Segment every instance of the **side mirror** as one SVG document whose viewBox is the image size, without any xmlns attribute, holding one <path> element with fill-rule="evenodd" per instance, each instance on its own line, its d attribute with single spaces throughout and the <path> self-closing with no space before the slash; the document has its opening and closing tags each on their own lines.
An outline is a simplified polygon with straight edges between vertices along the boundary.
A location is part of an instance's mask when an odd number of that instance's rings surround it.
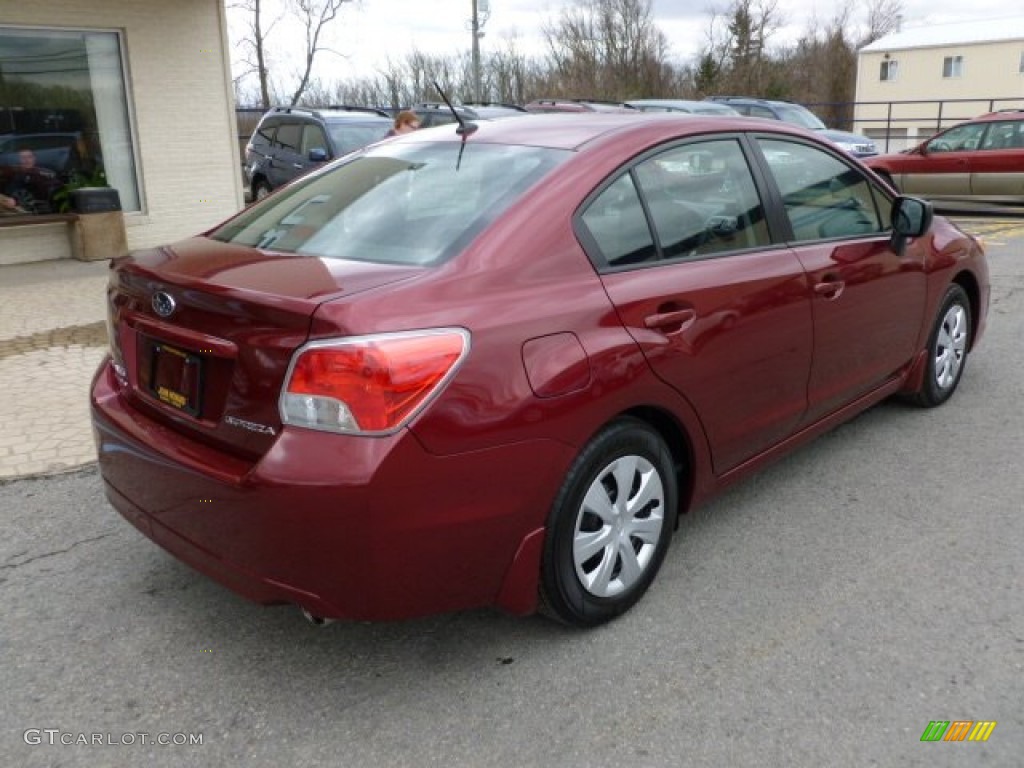
<svg viewBox="0 0 1024 768">
<path fill-rule="evenodd" d="M 899 196 L 894 200 L 891 211 L 891 225 L 893 232 L 891 243 L 892 250 L 900 255 L 905 251 L 907 239 L 919 237 L 928 232 L 934 217 L 934 210 L 931 203 L 914 197 Z"/>
<path fill-rule="evenodd" d="M 324 162 L 330 158 L 326 150 L 327 149 L 317 147 L 310 150 L 308 154 L 308 159 L 312 162 Z"/>
</svg>

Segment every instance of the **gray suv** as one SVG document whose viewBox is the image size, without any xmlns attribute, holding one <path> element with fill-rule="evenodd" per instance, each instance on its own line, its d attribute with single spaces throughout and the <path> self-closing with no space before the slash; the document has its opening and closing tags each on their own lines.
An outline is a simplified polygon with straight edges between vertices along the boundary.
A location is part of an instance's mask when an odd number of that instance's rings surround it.
<svg viewBox="0 0 1024 768">
<path fill-rule="evenodd" d="M 705 100 L 726 104 L 743 115 L 779 120 L 813 130 L 855 157 L 866 157 L 878 154 L 877 146 L 871 138 L 859 134 L 828 128 L 815 114 L 805 107 L 796 103 L 747 97 L 713 96 Z"/>
<path fill-rule="evenodd" d="M 389 115 L 381 110 L 357 107 L 343 107 L 318 110 L 278 107 L 265 113 L 247 145 L 243 170 L 253 200 L 261 199 L 273 190 L 324 163 L 384 138 L 393 123 Z"/>
</svg>

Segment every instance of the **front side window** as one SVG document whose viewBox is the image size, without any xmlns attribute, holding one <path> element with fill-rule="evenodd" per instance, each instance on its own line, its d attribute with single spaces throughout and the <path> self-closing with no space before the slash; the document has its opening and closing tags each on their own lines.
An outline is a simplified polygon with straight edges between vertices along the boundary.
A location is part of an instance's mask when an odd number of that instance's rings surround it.
<svg viewBox="0 0 1024 768">
<path fill-rule="evenodd" d="M 899 62 L 896 60 L 885 60 L 881 62 L 880 69 L 880 80 L 889 82 L 897 80 L 899 69 Z"/>
<path fill-rule="evenodd" d="M 963 56 L 949 56 L 944 58 L 943 63 L 943 78 L 958 78 L 963 76 Z"/>
<path fill-rule="evenodd" d="M 760 139 L 759 143 L 781 194 L 785 210 L 797 242 L 836 238 L 849 238 L 877 234 L 887 230 L 880 212 L 884 199 L 862 173 L 829 153 L 811 146 L 784 140 Z"/>
<path fill-rule="evenodd" d="M 138 211 L 141 207 L 122 58 L 123 43 L 117 31 L 33 30 L 0 26 L 0 195 L 0 212 L 33 214 L 62 212 L 70 206 L 70 190 L 82 186 L 111 186 L 117 189 L 123 211 Z M 7 203 L 11 199 L 19 202 L 15 211 Z"/>
<path fill-rule="evenodd" d="M 926 145 L 927 152 L 973 151 L 979 148 L 986 126 L 983 122 L 956 126 L 940 134 L 929 141 Z"/>
<path fill-rule="evenodd" d="M 407 265 L 438 264 L 463 249 L 477 234 L 553 168 L 572 154 L 567 151 L 533 147 L 447 143 L 402 145 L 385 143 L 342 163 L 299 180 L 272 197 L 249 208 L 210 235 L 213 239 L 264 249 L 315 257 Z"/>
</svg>

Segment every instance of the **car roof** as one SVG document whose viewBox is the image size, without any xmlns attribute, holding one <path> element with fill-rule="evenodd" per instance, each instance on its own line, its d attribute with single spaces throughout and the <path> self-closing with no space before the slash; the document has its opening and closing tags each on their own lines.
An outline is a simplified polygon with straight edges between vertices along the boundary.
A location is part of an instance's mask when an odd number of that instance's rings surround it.
<svg viewBox="0 0 1024 768">
<path fill-rule="evenodd" d="M 463 141 L 477 143 L 513 144 L 575 150 L 587 144 L 616 134 L 645 133 L 666 138 L 719 131 L 748 131 L 755 129 L 806 137 L 814 133 L 780 121 L 729 115 L 704 115 L 631 110 L 621 112 L 535 113 L 512 120 L 480 122 L 472 133 L 464 137 L 456 132 L 454 124 L 424 129 L 398 137 L 402 142 Z"/>
<path fill-rule="evenodd" d="M 1024 120 L 1024 110 L 1020 109 L 1006 109 L 984 114 L 974 118 L 961 122 L 979 122 Z"/>
</svg>

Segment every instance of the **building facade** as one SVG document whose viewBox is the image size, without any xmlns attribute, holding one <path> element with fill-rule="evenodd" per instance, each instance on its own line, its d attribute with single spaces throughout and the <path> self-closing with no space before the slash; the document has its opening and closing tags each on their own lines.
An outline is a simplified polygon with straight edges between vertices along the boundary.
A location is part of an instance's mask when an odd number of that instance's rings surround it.
<svg viewBox="0 0 1024 768">
<path fill-rule="evenodd" d="M 857 129 L 879 140 L 888 140 L 890 151 L 912 145 L 957 122 L 999 109 L 1024 109 L 1024 21 L 1022 17 L 930 26 L 902 31 L 883 37 L 860 50 L 858 56 L 855 117 Z"/>
<path fill-rule="evenodd" d="M 71 257 L 74 219 L 69 213 L 70 192 L 77 187 L 107 184 L 118 191 L 128 248 L 142 248 L 196 234 L 232 214 L 243 205 L 225 14 L 223 0 L 178 0 L 174 4 L 151 0 L 0 0 L 0 196 L 0 264 Z"/>
</svg>

